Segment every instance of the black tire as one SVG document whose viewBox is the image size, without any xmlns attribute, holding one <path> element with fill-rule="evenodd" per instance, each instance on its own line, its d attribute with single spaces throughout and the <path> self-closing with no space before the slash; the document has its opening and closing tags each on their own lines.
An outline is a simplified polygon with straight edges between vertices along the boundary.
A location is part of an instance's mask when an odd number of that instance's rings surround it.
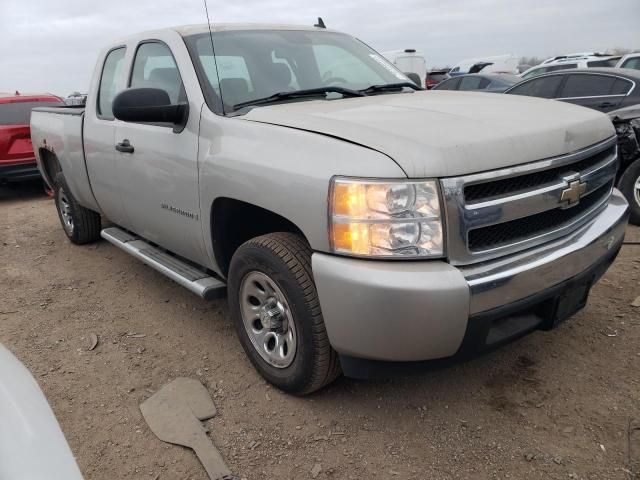
<svg viewBox="0 0 640 480">
<path fill-rule="evenodd" d="M 629 165 L 622 175 L 618 183 L 618 187 L 627 200 L 630 206 L 630 223 L 636 225 L 640 225 L 640 191 L 636 188 L 640 179 L 640 159 L 638 159 Z"/>
<path fill-rule="evenodd" d="M 291 394 L 304 395 L 315 391 L 334 381 L 341 373 L 338 356 L 329 343 L 312 274 L 311 263 L 311 248 L 300 236 L 289 233 L 274 233 L 251 239 L 239 247 L 232 258 L 228 281 L 228 297 L 231 316 L 241 344 L 253 365 L 266 380 L 278 388 Z M 267 362 L 252 343 L 244 323 L 241 308 L 241 288 L 243 280 L 255 272 L 267 275 L 284 295 L 295 327 L 296 337 L 296 352 L 291 364 L 283 368 L 279 368 Z"/>
<path fill-rule="evenodd" d="M 101 218 L 99 214 L 78 204 L 68 187 L 62 172 L 59 172 L 56 176 L 54 182 L 54 199 L 59 218 L 64 232 L 72 243 L 80 245 L 100 240 Z"/>
</svg>

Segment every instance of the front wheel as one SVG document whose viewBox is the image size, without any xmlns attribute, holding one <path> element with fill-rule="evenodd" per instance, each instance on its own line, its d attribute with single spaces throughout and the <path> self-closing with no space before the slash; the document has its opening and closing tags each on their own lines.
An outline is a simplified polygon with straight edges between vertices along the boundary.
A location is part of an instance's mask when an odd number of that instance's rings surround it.
<svg viewBox="0 0 640 480">
<path fill-rule="evenodd" d="M 640 225 L 640 159 L 637 159 L 629 165 L 622 175 L 618 183 L 618 187 L 627 200 L 630 206 L 630 223 L 636 225 Z"/>
<path fill-rule="evenodd" d="M 238 337 L 246 353 L 254 366 L 265 379 L 280 389 L 293 394 L 304 395 L 319 389 L 331 382 L 340 375 L 339 360 L 328 339 L 311 270 L 311 248 L 300 236 L 289 233 L 274 233 L 252 239 L 240 246 L 232 258 L 229 275 L 228 292 L 230 311 Z"/>
</svg>

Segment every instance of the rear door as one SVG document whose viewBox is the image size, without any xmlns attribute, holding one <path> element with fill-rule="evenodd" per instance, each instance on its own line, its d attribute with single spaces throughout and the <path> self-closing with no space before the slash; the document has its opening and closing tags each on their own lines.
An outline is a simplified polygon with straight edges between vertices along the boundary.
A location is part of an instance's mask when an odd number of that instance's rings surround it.
<svg viewBox="0 0 640 480">
<path fill-rule="evenodd" d="M 126 82 L 126 73 L 125 69 L 127 52 L 126 46 L 119 46 L 110 50 L 102 57 L 102 61 L 98 65 L 91 91 L 96 94 L 88 97 L 84 117 L 83 136 L 85 159 L 93 193 L 102 212 L 113 222 L 124 226 L 127 222 L 123 208 L 122 197 L 116 171 L 114 143 L 115 127 L 115 121 L 111 107 L 114 97 L 124 86 Z"/>
<path fill-rule="evenodd" d="M 201 103 L 190 103 L 189 119 L 183 131 L 174 131 L 173 125 L 116 121 L 115 141 L 110 145 L 116 156 L 119 186 L 122 196 L 129 229 L 149 240 L 188 259 L 202 263 L 204 252 L 200 213 L 197 157 L 198 151 L 198 134 Z M 130 70 L 128 86 L 132 88 L 146 87 L 163 89 L 168 93 L 172 104 L 189 102 L 183 81 L 183 75 L 169 46 L 166 42 L 154 39 L 142 40 L 136 47 Z M 124 142 L 127 139 L 134 150 L 130 153 L 115 151 L 115 144 Z M 189 58 L 185 49 L 181 58 Z M 190 62 L 182 68 L 193 68 Z"/>
<path fill-rule="evenodd" d="M 611 75 L 584 73 L 576 73 L 568 75 L 559 95 L 557 99 L 605 112 L 616 109 L 620 103 L 632 86 L 632 83 L 625 79 Z"/>
</svg>

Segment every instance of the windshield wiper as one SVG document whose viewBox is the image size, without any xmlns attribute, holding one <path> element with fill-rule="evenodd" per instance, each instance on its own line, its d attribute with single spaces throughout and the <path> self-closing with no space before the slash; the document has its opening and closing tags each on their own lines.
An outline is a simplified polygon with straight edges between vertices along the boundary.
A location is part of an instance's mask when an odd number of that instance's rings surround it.
<svg viewBox="0 0 640 480">
<path fill-rule="evenodd" d="M 326 97 L 326 93 L 339 93 L 346 97 L 358 97 L 367 96 L 364 92 L 347 88 L 332 86 L 323 87 L 286 92 L 282 92 L 276 93 L 270 96 L 253 100 L 242 102 L 234 105 L 232 109 L 237 110 L 247 106 L 260 105 L 275 103 L 282 100 L 310 97 Z"/>
<path fill-rule="evenodd" d="M 372 85 L 365 89 L 359 90 L 359 92 L 366 94 L 381 92 L 400 90 L 405 87 L 410 88 L 414 90 L 424 90 L 413 82 L 401 82 L 399 83 L 386 84 Z"/>
</svg>

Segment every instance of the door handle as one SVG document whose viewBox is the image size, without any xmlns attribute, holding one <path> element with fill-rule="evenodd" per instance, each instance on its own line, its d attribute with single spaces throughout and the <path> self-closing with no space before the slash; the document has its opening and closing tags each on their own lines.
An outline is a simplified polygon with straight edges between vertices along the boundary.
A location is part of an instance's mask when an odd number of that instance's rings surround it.
<svg viewBox="0 0 640 480">
<path fill-rule="evenodd" d="M 125 139 L 121 142 L 116 144 L 115 147 L 116 150 L 123 153 L 132 153 L 134 152 L 134 148 L 130 143 L 129 139 Z"/>
</svg>

